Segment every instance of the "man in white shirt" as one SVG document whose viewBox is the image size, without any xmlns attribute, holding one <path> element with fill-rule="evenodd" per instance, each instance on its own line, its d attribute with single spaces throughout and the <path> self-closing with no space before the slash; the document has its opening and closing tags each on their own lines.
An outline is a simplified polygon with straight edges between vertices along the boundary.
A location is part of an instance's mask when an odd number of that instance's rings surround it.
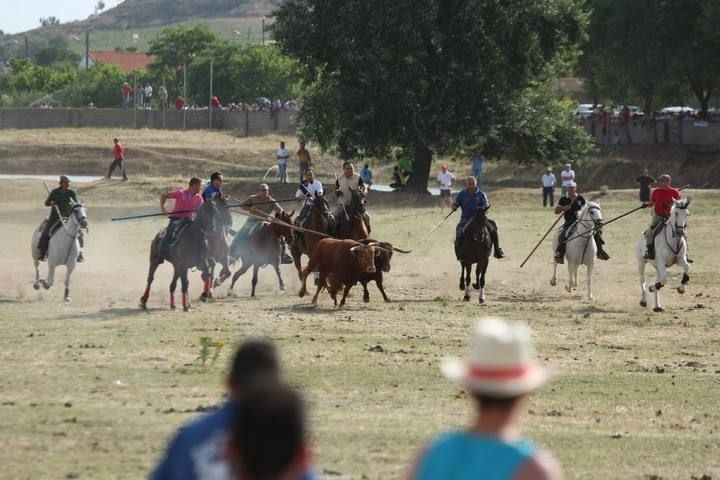
<svg viewBox="0 0 720 480">
<path fill-rule="evenodd" d="M 549 204 L 552 208 L 554 205 L 554 187 L 556 183 L 556 177 L 552 172 L 552 168 L 548 166 L 545 173 L 542 177 L 543 195 L 543 207 L 545 207 Z"/>
<path fill-rule="evenodd" d="M 567 196 L 568 186 L 575 182 L 575 172 L 571 168 L 571 163 L 565 164 L 565 169 L 561 173 L 561 190 L 562 196 Z"/>
<path fill-rule="evenodd" d="M 441 171 L 438 175 L 436 180 L 440 187 L 440 191 L 441 213 L 445 206 L 451 207 L 452 203 L 451 189 L 455 179 L 455 175 L 448 171 L 448 164 L 441 164 Z"/>
<path fill-rule="evenodd" d="M 279 171 L 278 176 L 279 174 L 280 183 L 287 183 L 287 164 L 289 156 L 289 151 L 285 147 L 285 142 L 280 142 L 280 148 L 277 150 L 276 155 Z"/>
<path fill-rule="evenodd" d="M 362 195 L 366 195 L 367 188 L 362 178 L 355 172 L 353 163 L 346 160 L 343 164 L 343 174 L 337 177 L 335 193 L 338 198 L 338 205 L 335 212 L 335 218 L 339 223 L 347 219 L 345 215 L 348 207 L 350 206 L 353 192 L 358 192 Z M 363 217 L 369 234 L 371 230 L 369 214 L 365 210 Z"/>
<path fill-rule="evenodd" d="M 297 225 L 303 227 L 308 217 L 314 203 L 315 198 L 319 195 L 322 196 L 324 193 L 322 183 L 314 179 L 314 172 L 312 168 L 307 168 L 304 173 L 305 179 L 300 185 L 295 195 L 296 198 L 306 198 L 299 216 L 297 218 Z"/>
</svg>

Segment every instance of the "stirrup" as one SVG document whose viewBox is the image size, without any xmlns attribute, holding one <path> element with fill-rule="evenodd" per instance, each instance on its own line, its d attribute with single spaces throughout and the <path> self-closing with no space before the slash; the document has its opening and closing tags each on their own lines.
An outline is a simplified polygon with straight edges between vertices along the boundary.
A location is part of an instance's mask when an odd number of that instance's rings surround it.
<svg viewBox="0 0 720 480">
<path fill-rule="evenodd" d="M 77 263 L 81 263 L 84 262 L 84 257 L 82 252 L 80 252 L 77 257 L 76 261 Z"/>
</svg>

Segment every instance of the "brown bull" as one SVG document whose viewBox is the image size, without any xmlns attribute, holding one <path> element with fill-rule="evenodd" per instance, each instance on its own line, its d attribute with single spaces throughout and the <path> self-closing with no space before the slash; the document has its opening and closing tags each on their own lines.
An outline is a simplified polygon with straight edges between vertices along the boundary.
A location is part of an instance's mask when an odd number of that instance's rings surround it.
<svg viewBox="0 0 720 480">
<path fill-rule="evenodd" d="M 381 293 L 385 302 L 391 302 L 384 290 L 383 281 L 383 272 L 389 272 L 391 267 L 390 264 L 394 250 L 401 253 L 411 253 L 411 251 L 399 249 L 388 242 L 380 242 L 371 239 L 359 240 L 364 244 L 374 244 L 382 248 L 374 258 L 375 272 L 371 273 L 363 273 L 359 275 L 359 281 L 363 286 L 363 302 L 369 303 L 369 292 L 367 286 L 370 281 L 375 281 L 378 289 Z"/>
<path fill-rule="evenodd" d="M 376 245 L 365 245 L 353 240 L 339 240 L 327 238 L 322 240 L 317 243 L 308 263 L 301 275 L 302 286 L 298 296 L 303 297 L 307 291 L 306 286 L 306 281 L 310 273 L 317 270 L 321 273 L 316 292 L 311 303 L 316 304 L 318 296 L 322 288 L 326 287 L 337 306 L 336 294 L 344 287 L 342 298 L 340 302 L 340 308 L 344 305 L 348 292 L 359 280 L 359 274 L 371 274 L 375 272 L 374 258 L 383 250 Z"/>
</svg>

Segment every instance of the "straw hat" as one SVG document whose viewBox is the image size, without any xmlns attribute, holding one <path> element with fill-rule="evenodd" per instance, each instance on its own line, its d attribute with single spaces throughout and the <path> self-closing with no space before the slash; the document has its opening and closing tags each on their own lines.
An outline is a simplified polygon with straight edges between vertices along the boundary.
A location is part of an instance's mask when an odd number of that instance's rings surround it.
<svg viewBox="0 0 720 480">
<path fill-rule="evenodd" d="M 537 363 L 530 329 L 526 324 L 518 322 L 510 323 L 497 318 L 486 318 L 477 322 L 473 329 L 469 356 L 463 359 L 453 358 L 445 358 L 441 364 L 441 371 L 446 378 L 467 388 L 473 392 L 499 398 L 508 398 L 531 392 L 543 385 L 549 379 L 549 371 Z"/>
</svg>

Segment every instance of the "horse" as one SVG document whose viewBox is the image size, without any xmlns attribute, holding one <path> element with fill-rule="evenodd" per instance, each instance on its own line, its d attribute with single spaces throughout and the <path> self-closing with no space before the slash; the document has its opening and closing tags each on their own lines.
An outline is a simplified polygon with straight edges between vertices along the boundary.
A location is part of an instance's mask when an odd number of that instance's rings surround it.
<svg viewBox="0 0 720 480">
<path fill-rule="evenodd" d="M 255 297 L 255 291 L 258 278 L 258 271 L 261 266 L 272 265 L 278 277 L 280 290 L 285 291 L 286 287 L 279 267 L 282 253 L 280 238 L 292 235 L 291 229 L 287 226 L 272 222 L 261 225 L 248 239 L 247 247 L 240 249 L 241 266 L 233 276 L 230 288 L 231 292 L 237 280 L 242 275 L 252 266 L 253 271 L 251 297 Z M 290 225 L 294 213 L 279 212 L 274 215 L 277 220 Z"/>
<path fill-rule="evenodd" d="M 351 201 L 345 208 L 341 214 L 341 218 L 337 219 L 337 229 L 335 237 L 339 239 L 343 239 L 362 240 L 368 238 L 369 234 L 364 218 L 366 212 L 365 199 L 363 194 L 357 190 L 351 190 Z"/>
<path fill-rule="evenodd" d="M 232 226 L 232 216 L 230 211 L 227 207 L 227 201 L 223 198 L 217 198 L 215 201 L 218 208 L 219 224 L 212 233 L 207 233 L 208 253 L 209 253 L 208 260 L 209 271 L 207 276 L 201 275 L 204 285 L 200 300 L 205 302 L 212 298 L 212 289 L 221 285 L 232 273 L 229 267 L 229 257 L 228 259 L 229 248 L 227 240 L 227 232 Z M 218 277 L 213 280 L 214 276 L 214 269 L 216 264 L 220 264 L 222 269 Z"/>
<path fill-rule="evenodd" d="M 647 263 L 653 264 L 657 272 L 655 283 L 649 287 L 649 291 L 654 293 L 655 306 L 653 311 L 658 312 L 664 311 L 660 303 L 659 290 L 664 286 L 667 279 L 667 268 L 677 263 L 684 271 L 681 283 L 677 288 L 678 293 L 684 294 L 686 286 L 690 279 L 689 275 L 690 265 L 687 259 L 687 245 L 685 234 L 689 212 L 688 208 L 692 199 L 688 198 L 687 200 L 674 200 L 669 217 L 662 225 L 661 230 L 654 238 L 655 260 L 644 259 L 644 254 L 646 247 L 646 241 L 644 237 L 637 243 L 636 255 L 638 262 L 641 290 L 640 306 L 647 307 L 645 275 L 645 267 Z"/>
<path fill-rule="evenodd" d="M 182 301 L 183 310 L 187 312 L 191 309 L 188 293 L 189 282 L 188 277 L 188 269 L 195 267 L 200 268 L 205 279 L 209 276 L 207 243 L 207 237 L 215 231 L 219 218 L 219 213 L 214 201 L 210 200 L 204 202 L 197 211 L 195 220 L 185 230 L 175 245 L 164 259 L 159 253 L 163 232 L 158 233 L 151 242 L 150 254 L 149 258 L 150 262 L 146 288 L 140 300 L 140 307 L 146 310 L 151 286 L 155 272 L 160 264 L 166 259 L 173 265 L 173 278 L 170 284 L 170 308 L 175 310 L 175 291 L 179 277 L 181 281 Z"/>
<path fill-rule="evenodd" d="M 55 268 L 60 265 L 65 265 L 66 269 L 64 297 L 64 302 L 70 302 L 69 289 L 71 275 L 76 266 L 79 247 L 78 237 L 82 228 L 87 229 L 88 225 L 86 208 L 83 204 L 77 203 L 72 206 L 71 213 L 66 222 L 61 221 L 60 226 L 51 236 L 48 247 L 47 261 L 48 267 L 47 280 L 41 280 L 39 272 L 39 261 L 40 253 L 38 245 L 46 220 L 33 233 L 31 244 L 31 251 L 35 268 L 35 281 L 33 285 L 35 290 L 39 290 L 40 286 L 47 290 L 53 285 Z"/>
<path fill-rule="evenodd" d="M 472 285 L 474 289 L 479 290 L 479 304 L 485 303 L 485 277 L 492 248 L 492 241 L 490 233 L 490 226 L 486 220 L 486 209 L 478 209 L 474 216 L 463 228 L 464 229 L 461 246 L 462 256 L 459 289 L 465 291 L 463 301 L 469 301 L 472 269 L 473 264 L 476 264 L 476 282 Z"/>
<path fill-rule="evenodd" d="M 305 229 L 327 235 L 329 235 L 330 229 L 330 219 L 329 206 L 327 201 L 323 195 L 316 195 L 313 200 L 313 204 L 304 227 Z M 302 271 L 301 258 L 303 254 L 310 257 L 313 251 L 315 246 L 324 236 L 305 232 L 294 232 L 293 240 L 290 246 L 290 252 L 300 279 L 302 278 Z"/>
<path fill-rule="evenodd" d="M 594 231 L 602 225 L 602 212 L 599 204 L 588 201 L 578 215 L 578 220 L 568 230 L 566 235 L 569 239 L 566 243 L 565 257 L 568 265 L 568 284 L 565 288 L 568 293 L 578 286 L 578 271 L 580 265 L 585 265 L 587 269 L 587 296 L 588 300 L 593 300 L 592 287 L 592 276 L 597 250 L 597 246 L 594 239 Z M 554 287 L 557 283 L 557 274 L 558 262 L 554 260 L 554 269 L 550 284 Z M 557 250 L 560 240 L 561 229 L 559 229 L 553 240 L 553 255 Z"/>
</svg>

